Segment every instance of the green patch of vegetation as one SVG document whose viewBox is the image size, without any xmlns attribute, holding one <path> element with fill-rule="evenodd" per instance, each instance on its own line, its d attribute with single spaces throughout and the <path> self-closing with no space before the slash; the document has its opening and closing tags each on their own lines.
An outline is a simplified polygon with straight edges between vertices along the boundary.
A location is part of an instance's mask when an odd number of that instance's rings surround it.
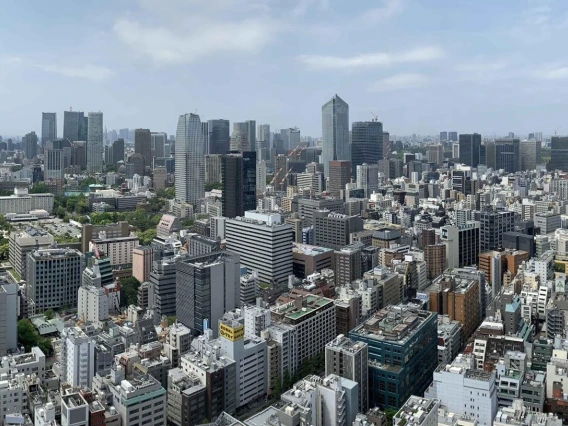
<svg viewBox="0 0 568 426">
<path fill-rule="evenodd" d="M 121 297 L 121 306 L 125 307 L 133 304 L 136 305 L 137 301 L 138 290 L 141 284 L 136 278 L 132 277 L 126 277 L 119 280 L 120 285 Z"/>
<path fill-rule="evenodd" d="M 18 340 L 19 344 L 24 346 L 26 351 L 27 352 L 31 351 L 31 347 L 37 346 L 49 357 L 53 352 L 53 348 L 51 343 L 48 339 L 41 337 L 31 322 L 27 319 L 23 319 L 18 322 L 17 326 L 18 336 Z"/>
<path fill-rule="evenodd" d="M 14 278 L 16 281 L 20 281 L 21 280 L 21 276 L 12 268 L 9 268 L 8 271 Z"/>
<path fill-rule="evenodd" d="M 46 184 L 41 182 L 33 185 L 28 191 L 28 193 L 33 194 L 38 194 L 49 193 L 49 190 Z"/>
<path fill-rule="evenodd" d="M 222 188 L 222 183 L 218 182 L 214 182 L 216 183 L 211 183 L 205 184 L 205 191 L 210 191 L 214 189 L 219 190 L 223 189 Z"/>
<path fill-rule="evenodd" d="M 566 264 L 563 262 L 554 261 L 554 271 L 564 273 L 566 268 Z"/>
</svg>

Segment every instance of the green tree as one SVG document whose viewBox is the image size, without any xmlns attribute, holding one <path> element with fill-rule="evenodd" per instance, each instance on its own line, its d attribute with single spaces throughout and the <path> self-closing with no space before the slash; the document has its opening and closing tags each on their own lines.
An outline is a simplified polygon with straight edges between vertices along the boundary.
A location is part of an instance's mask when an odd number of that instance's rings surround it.
<svg viewBox="0 0 568 426">
<path fill-rule="evenodd" d="M 62 206 L 58 206 L 55 210 L 55 214 L 58 218 L 62 219 L 66 216 L 67 212 L 67 210 Z"/>
<path fill-rule="evenodd" d="M 151 228 L 144 231 L 136 231 L 136 235 L 139 237 L 141 246 L 142 245 L 150 245 L 154 238 L 156 238 L 157 233 L 155 228 Z"/>
<path fill-rule="evenodd" d="M 169 326 L 170 326 L 176 322 L 176 316 L 169 316 L 167 317 L 168 325 Z"/>
<path fill-rule="evenodd" d="M 84 191 L 88 190 L 90 185 L 95 184 L 99 183 L 98 182 L 95 177 L 87 177 L 89 178 L 82 179 L 79 183 L 79 189 L 83 191 Z"/>
<path fill-rule="evenodd" d="M 181 225 L 184 227 L 189 228 L 193 227 L 195 223 L 195 220 L 190 218 L 186 218 L 181 221 Z"/>
<path fill-rule="evenodd" d="M 12 224 L 5 219 L 4 215 L 0 215 L 0 231 L 4 231 L 5 230 L 9 231 L 13 228 Z"/>
<path fill-rule="evenodd" d="M 274 398 L 275 399 L 279 399 L 282 392 L 282 383 L 279 377 L 277 377 L 274 382 L 272 391 L 272 395 Z"/>
<path fill-rule="evenodd" d="M 284 392 L 290 389 L 292 385 L 292 382 L 290 374 L 288 370 L 289 369 L 286 369 L 283 374 L 282 387 L 281 391 Z"/>
<path fill-rule="evenodd" d="M 385 410 L 385 414 L 387 419 L 387 426 L 392 426 L 393 422 L 393 417 L 396 415 L 397 411 L 391 408 L 389 408 Z"/>
<path fill-rule="evenodd" d="M 44 317 L 46 320 L 50 320 L 55 318 L 55 314 L 53 310 L 54 309 L 49 309 L 44 312 Z"/>
<path fill-rule="evenodd" d="M 205 184 L 205 191 L 210 191 L 214 189 L 221 190 L 222 188 L 222 183 L 218 182 L 214 182 L 216 183 L 211 183 Z"/>
<path fill-rule="evenodd" d="M 132 304 L 137 305 L 137 300 L 138 290 L 141 284 L 136 278 L 132 277 L 126 277 L 119 280 L 121 289 L 121 306 L 128 306 Z"/>
<path fill-rule="evenodd" d="M 174 187 L 170 187 L 162 190 L 158 190 L 156 193 L 157 196 L 161 198 L 167 199 L 171 199 L 175 198 L 175 189 Z"/>
<path fill-rule="evenodd" d="M 49 193 L 49 190 L 46 184 L 44 183 L 36 183 L 30 188 L 28 192 L 31 194 Z"/>
<path fill-rule="evenodd" d="M 9 243 L 7 242 L 0 245 L 0 260 L 8 260 L 9 254 Z"/>
<path fill-rule="evenodd" d="M 28 319 L 23 319 L 17 322 L 18 340 L 19 344 L 25 347 L 26 352 L 29 352 L 33 346 L 38 346 L 45 354 L 49 356 L 53 351 L 52 345 L 50 341 L 40 336 L 39 335 L 32 324 Z"/>
</svg>

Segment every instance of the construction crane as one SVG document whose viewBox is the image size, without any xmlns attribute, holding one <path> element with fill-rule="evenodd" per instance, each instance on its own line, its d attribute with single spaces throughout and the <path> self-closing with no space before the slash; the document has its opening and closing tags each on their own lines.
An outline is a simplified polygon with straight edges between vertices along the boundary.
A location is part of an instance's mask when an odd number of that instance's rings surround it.
<svg viewBox="0 0 568 426">
<path fill-rule="evenodd" d="M 559 131 L 561 127 L 558 127 L 558 128 L 554 130 L 554 135 L 556 136 L 558 131 L 558 129 Z"/>
<path fill-rule="evenodd" d="M 280 180 L 280 185 L 283 185 L 285 182 L 288 176 L 292 170 L 292 168 L 290 168 L 287 172 L 282 180 L 281 182 Z"/>
<path fill-rule="evenodd" d="M 372 111 L 371 114 L 373 118 L 371 121 L 374 122 L 378 122 L 378 117 L 379 116 L 375 115 Z"/>
<path fill-rule="evenodd" d="M 272 186 L 274 182 L 282 170 L 284 168 L 280 168 L 277 172 L 275 172 L 273 177 L 269 184 L 269 186 Z"/>
</svg>

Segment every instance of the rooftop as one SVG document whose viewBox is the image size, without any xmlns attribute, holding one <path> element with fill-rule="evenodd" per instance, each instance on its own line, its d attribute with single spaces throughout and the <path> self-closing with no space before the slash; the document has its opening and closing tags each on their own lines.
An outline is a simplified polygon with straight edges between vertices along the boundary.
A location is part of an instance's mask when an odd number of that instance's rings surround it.
<svg viewBox="0 0 568 426">
<path fill-rule="evenodd" d="M 438 411 L 439 401 L 435 399 L 422 398 L 417 396 L 412 395 L 404 404 L 393 418 L 393 426 L 411 426 L 415 425 L 417 426 L 421 425 L 429 414 L 435 410 Z"/>
<path fill-rule="evenodd" d="M 311 256 L 315 256 L 319 255 L 323 253 L 332 252 L 333 250 L 328 248 L 322 247 L 303 244 L 297 243 L 293 243 L 293 253 L 297 253 Z"/>
<path fill-rule="evenodd" d="M 333 305 L 333 300 L 327 298 L 314 295 L 309 295 L 305 297 L 299 296 L 294 301 L 284 304 L 271 307 L 271 313 L 281 319 L 288 319 L 295 323 L 302 319 L 322 309 Z"/>
</svg>

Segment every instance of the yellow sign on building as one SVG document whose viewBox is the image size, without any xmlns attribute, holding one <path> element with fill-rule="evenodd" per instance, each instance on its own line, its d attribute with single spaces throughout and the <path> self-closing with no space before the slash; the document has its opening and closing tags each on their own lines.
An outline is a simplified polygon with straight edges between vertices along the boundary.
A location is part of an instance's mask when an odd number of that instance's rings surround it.
<svg viewBox="0 0 568 426">
<path fill-rule="evenodd" d="M 237 327 L 232 327 L 222 323 L 219 326 L 219 335 L 229 340 L 234 341 L 244 338 L 244 327 L 245 326 L 241 325 Z"/>
</svg>

